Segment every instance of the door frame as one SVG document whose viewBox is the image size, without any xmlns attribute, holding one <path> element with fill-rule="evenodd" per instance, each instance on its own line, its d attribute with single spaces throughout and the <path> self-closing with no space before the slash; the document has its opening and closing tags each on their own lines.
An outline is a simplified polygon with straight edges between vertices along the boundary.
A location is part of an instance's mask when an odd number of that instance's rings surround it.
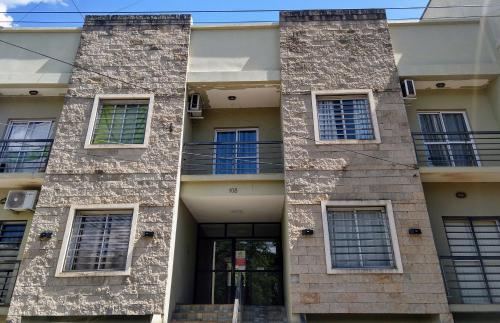
<svg viewBox="0 0 500 323">
<path fill-rule="evenodd" d="M 284 305 L 284 279 L 283 275 L 284 271 L 283 264 L 282 235 L 280 222 L 229 222 L 231 223 L 223 222 L 213 222 L 208 223 L 197 223 L 196 246 L 195 277 L 193 286 L 194 290 L 193 297 L 193 303 L 196 303 L 197 295 L 198 292 L 197 285 L 198 272 L 231 272 L 231 280 L 230 299 L 234 300 L 235 288 L 235 277 L 236 272 L 275 272 L 279 274 L 281 286 L 280 300 L 280 304 Z M 238 240 L 275 240 L 277 243 L 277 247 L 276 254 L 278 258 L 278 269 L 274 270 L 239 270 L 235 270 L 235 261 L 236 241 Z M 199 261 L 198 253 L 201 240 L 226 240 L 231 241 L 231 258 L 232 266 L 231 271 L 223 270 L 211 270 L 201 271 L 198 269 Z M 252 224 L 252 236 L 236 237 L 228 237 L 228 225 L 233 224 Z M 255 236 L 255 224 L 273 224 L 279 226 L 279 234 L 275 236 Z M 200 226 L 208 224 L 211 225 L 224 225 L 224 236 L 200 237 Z"/>
</svg>

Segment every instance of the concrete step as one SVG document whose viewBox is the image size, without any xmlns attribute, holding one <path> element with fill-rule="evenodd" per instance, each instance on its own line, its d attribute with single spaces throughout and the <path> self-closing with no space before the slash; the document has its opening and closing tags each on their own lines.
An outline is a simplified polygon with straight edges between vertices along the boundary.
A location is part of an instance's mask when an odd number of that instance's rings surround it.
<svg viewBox="0 0 500 323">
<path fill-rule="evenodd" d="M 210 322 L 219 323 L 226 323 L 232 321 L 233 304 L 186 304 L 184 305 L 177 305 L 173 314 L 172 318 L 172 322 L 192 323 L 193 322 L 212 323 Z"/>
<path fill-rule="evenodd" d="M 242 317 L 243 323 L 287 323 L 287 316 L 286 311 L 284 306 L 262 306 L 248 305 L 244 305 L 243 310 Z"/>
</svg>

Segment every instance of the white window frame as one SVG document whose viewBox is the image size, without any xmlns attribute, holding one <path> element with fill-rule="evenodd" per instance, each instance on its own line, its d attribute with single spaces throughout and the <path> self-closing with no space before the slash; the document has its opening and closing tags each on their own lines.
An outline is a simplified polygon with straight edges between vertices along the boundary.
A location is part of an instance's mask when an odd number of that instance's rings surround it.
<svg viewBox="0 0 500 323">
<path fill-rule="evenodd" d="M 398 240 L 392 205 L 391 200 L 364 200 L 358 201 L 354 200 L 340 200 L 338 201 L 322 201 L 321 204 L 323 230 L 324 236 L 325 254 L 327 274 L 343 274 L 350 273 L 365 274 L 380 273 L 403 273 L 403 269 Z M 360 208 L 381 207 L 385 208 L 389 226 L 389 230 L 391 237 L 392 246 L 394 257 L 395 268 L 334 268 L 332 264 L 330 244 L 330 237 L 328 227 L 328 208 L 336 208 Z"/>
<path fill-rule="evenodd" d="M 215 149 L 213 153 L 214 156 L 213 159 L 212 175 L 216 175 L 216 166 L 217 158 L 216 153 L 217 145 L 216 147 L 217 141 L 217 137 L 218 133 L 224 132 L 228 132 L 249 131 L 256 131 L 256 142 L 259 142 L 259 128 L 219 128 L 215 129 L 214 137 Z M 260 148 L 259 144 L 256 144 L 257 148 L 257 152 L 256 156 L 257 162 L 256 169 L 256 173 L 254 174 L 259 174 L 260 172 Z M 235 173 L 231 174 L 219 174 L 222 175 L 245 175 L 245 174 L 240 174 Z M 238 141 L 236 141 L 237 145 Z M 251 174 L 247 174 L 246 175 L 250 175 Z"/>
<path fill-rule="evenodd" d="M 154 102 L 154 94 L 97 94 L 94 99 L 94 101 L 84 147 L 86 149 L 103 149 L 126 148 L 147 148 L 149 144 L 149 140 L 151 128 L 151 124 Z M 148 109 L 144 137 L 144 142 L 141 144 L 92 144 L 92 139 L 95 128 L 96 118 L 99 110 L 102 106 L 103 101 L 113 100 L 122 101 L 125 103 L 133 103 L 135 100 L 140 101 L 148 100 Z"/>
<path fill-rule="evenodd" d="M 470 144 L 473 150 L 477 165 L 476 167 L 481 167 L 480 157 L 474 138 L 471 136 L 469 136 L 470 142 L 448 140 L 447 138 L 443 141 L 425 141 L 425 134 L 422 130 L 422 123 L 420 117 L 421 114 L 436 114 L 440 115 L 440 121 L 441 125 L 445 132 L 447 131 L 442 114 L 462 114 L 464 118 L 465 123 L 468 133 L 472 132 L 468 116 L 466 111 L 454 110 L 421 110 L 417 112 L 417 117 L 420 129 L 420 133 L 422 134 L 422 142 L 426 149 L 428 145 L 436 145 L 440 144 L 442 145 L 446 145 L 450 160 L 451 164 L 452 165 L 448 167 L 456 167 L 451 148 L 448 144 Z M 461 166 L 464 167 L 472 167 L 470 166 Z"/>
<path fill-rule="evenodd" d="M 58 277 L 75 277 L 98 276 L 126 276 L 130 275 L 131 269 L 133 251 L 134 241 L 136 235 L 139 207 L 139 203 L 134 203 L 130 204 L 121 204 L 75 205 L 71 205 L 67 222 L 64 234 L 63 241 L 59 255 L 55 276 Z M 125 270 L 120 271 L 116 270 L 110 271 L 64 271 L 64 265 L 66 260 L 67 250 L 72 230 L 74 219 L 78 211 L 90 211 L 125 210 L 123 209 L 132 210 L 132 220 Z"/>
<path fill-rule="evenodd" d="M 314 128 L 315 142 L 317 144 L 369 144 L 371 143 L 380 144 L 381 142 L 379 127 L 376 112 L 376 107 L 372 89 L 354 89 L 350 90 L 325 90 L 311 91 Z M 318 97 L 325 96 L 333 96 L 345 96 L 347 100 L 350 95 L 366 95 L 368 101 L 372 123 L 374 139 L 348 139 L 326 140 L 320 139 L 320 136 L 318 120 L 317 103 Z"/>
</svg>

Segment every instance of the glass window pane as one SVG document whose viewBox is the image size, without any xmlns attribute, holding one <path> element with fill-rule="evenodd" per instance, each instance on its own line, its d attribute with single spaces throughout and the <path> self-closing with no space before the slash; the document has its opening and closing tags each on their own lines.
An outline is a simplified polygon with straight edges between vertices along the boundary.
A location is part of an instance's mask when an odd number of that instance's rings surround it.
<svg viewBox="0 0 500 323">
<path fill-rule="evenodd" d="M 94 271 L 117 270 L 125 270 L 129 243 L 132 220 L 132 210 L 127 210 L 117 213 L 105 213 L 99 214 L 95 212 L 78 212 L 74 219 L 71 233 L 67 249 L 65 267 L 65 271 Z"/>
<path fill-rule="evenodd" d="M 202 237 L 225 237 L 225 225 L 223 224 L 201 224 L 199 227 L 199 236 Z"/>
<path fill-rule="evenodd" d="M 317 109 L 319 133 L 321 140 L 341 140 L 346 139 L 367 140 L 374 139 L 374 134 L 369 103 L 368 99 L 363 98 L 359 98 L 332 99 L 319 97 L 317 101 Z"/>
<path fill-rule="evenodd" d="M 227 236 L 230 237 L 251 237 L 252 235 L 252 224 L 228 224 L 227 227 Z"/>
<path fill-rule="evenodd" d="M 144 143 L 145 130 L 148 108 L 148 104 L 141 104 L 133 103 L 131 104 L 105 104 L 101 106 L 96 117 L 95 126 L 92 141 L 93 144 L 140 144 Z"/>
<path fill-rule="evenodd" d="M 330 235 L 332 267 L 337 268 L 394 268 L 395 264 L 389 225 L 385 211 L 364 209 L 342 210 L 330 209 L 327 214 L 329 235 Z"/>
<path fill-rule="evenodd" d="M 267 223 L 263 224 L 254 224 L 254 233 L 255 237 L 279 237 L 281 234 L 281 224 L 277 223 Z"/>
</svg>

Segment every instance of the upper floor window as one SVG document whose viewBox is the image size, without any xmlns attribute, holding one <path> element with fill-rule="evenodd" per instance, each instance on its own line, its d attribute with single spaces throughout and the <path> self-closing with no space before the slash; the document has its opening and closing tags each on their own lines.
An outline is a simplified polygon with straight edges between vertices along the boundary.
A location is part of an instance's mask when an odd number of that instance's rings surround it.
<svg viewBox="0 0 500 323">
<path fill-rule="evenodd" d="M 438 112 L 422 112 L 418 114 L 422 133 L 421 135 L 425 155 L 428 166 L 479 166 L 479 161 L 465 112 Z M 416 145 L 417 149 L 417 156 L 420 152 L 421 146 L 417 141 Z"/>
<path fill-rule="evenodd" d="M 153 103 L 153 95 L 98 95 L 95 100 L 86 141 L 86 148 L 132 148 L 136 147 L 141 148 L 147 146 L 150 128 L 151 114 Z"/>
<path fill-rule="evenodd" d="M 349 143 L 380 142 L 378 127 L 373 101 L 373 96 L 371 90 L 355 90 L 351 91 L 317 91 L 312 93 L 315 130 L 315 138 L 317 143 Z"/>
<path fill-rule="evenodd" d="M 106 208 L 101 207 L 85 209 L 72 208 L 63 244 L 64 251 L 61 255 L 58 266 L 58 272 L 60 276 L 82 273 L 92 274 L 100 274 L 119 273 L 128 274 L 130 268 L 133 237 L 138 206 L 134 205 L 125 205 Z"/>
<path fill-rule="evenodd" d="M 7 126 L 2 143 L 0 154 L 0 172 L 41 172 L 45 171 L 52 143 L 54 124 L 54 120 L 45 120 L 10 120 Z"/>
<path fill-rule="evenodd" d="M 354 269 L 391 271 L 396 272 L 401 272 L 401 260 L 399 256 L 395 227 L 390 201 L 369 201 L 362 203 L 352 201 L 330 201 L 323 203 L 323 219 L 325 230 L 325 242 L 327 253 L 328 269 L 329 273 Z"/>
</svg>

